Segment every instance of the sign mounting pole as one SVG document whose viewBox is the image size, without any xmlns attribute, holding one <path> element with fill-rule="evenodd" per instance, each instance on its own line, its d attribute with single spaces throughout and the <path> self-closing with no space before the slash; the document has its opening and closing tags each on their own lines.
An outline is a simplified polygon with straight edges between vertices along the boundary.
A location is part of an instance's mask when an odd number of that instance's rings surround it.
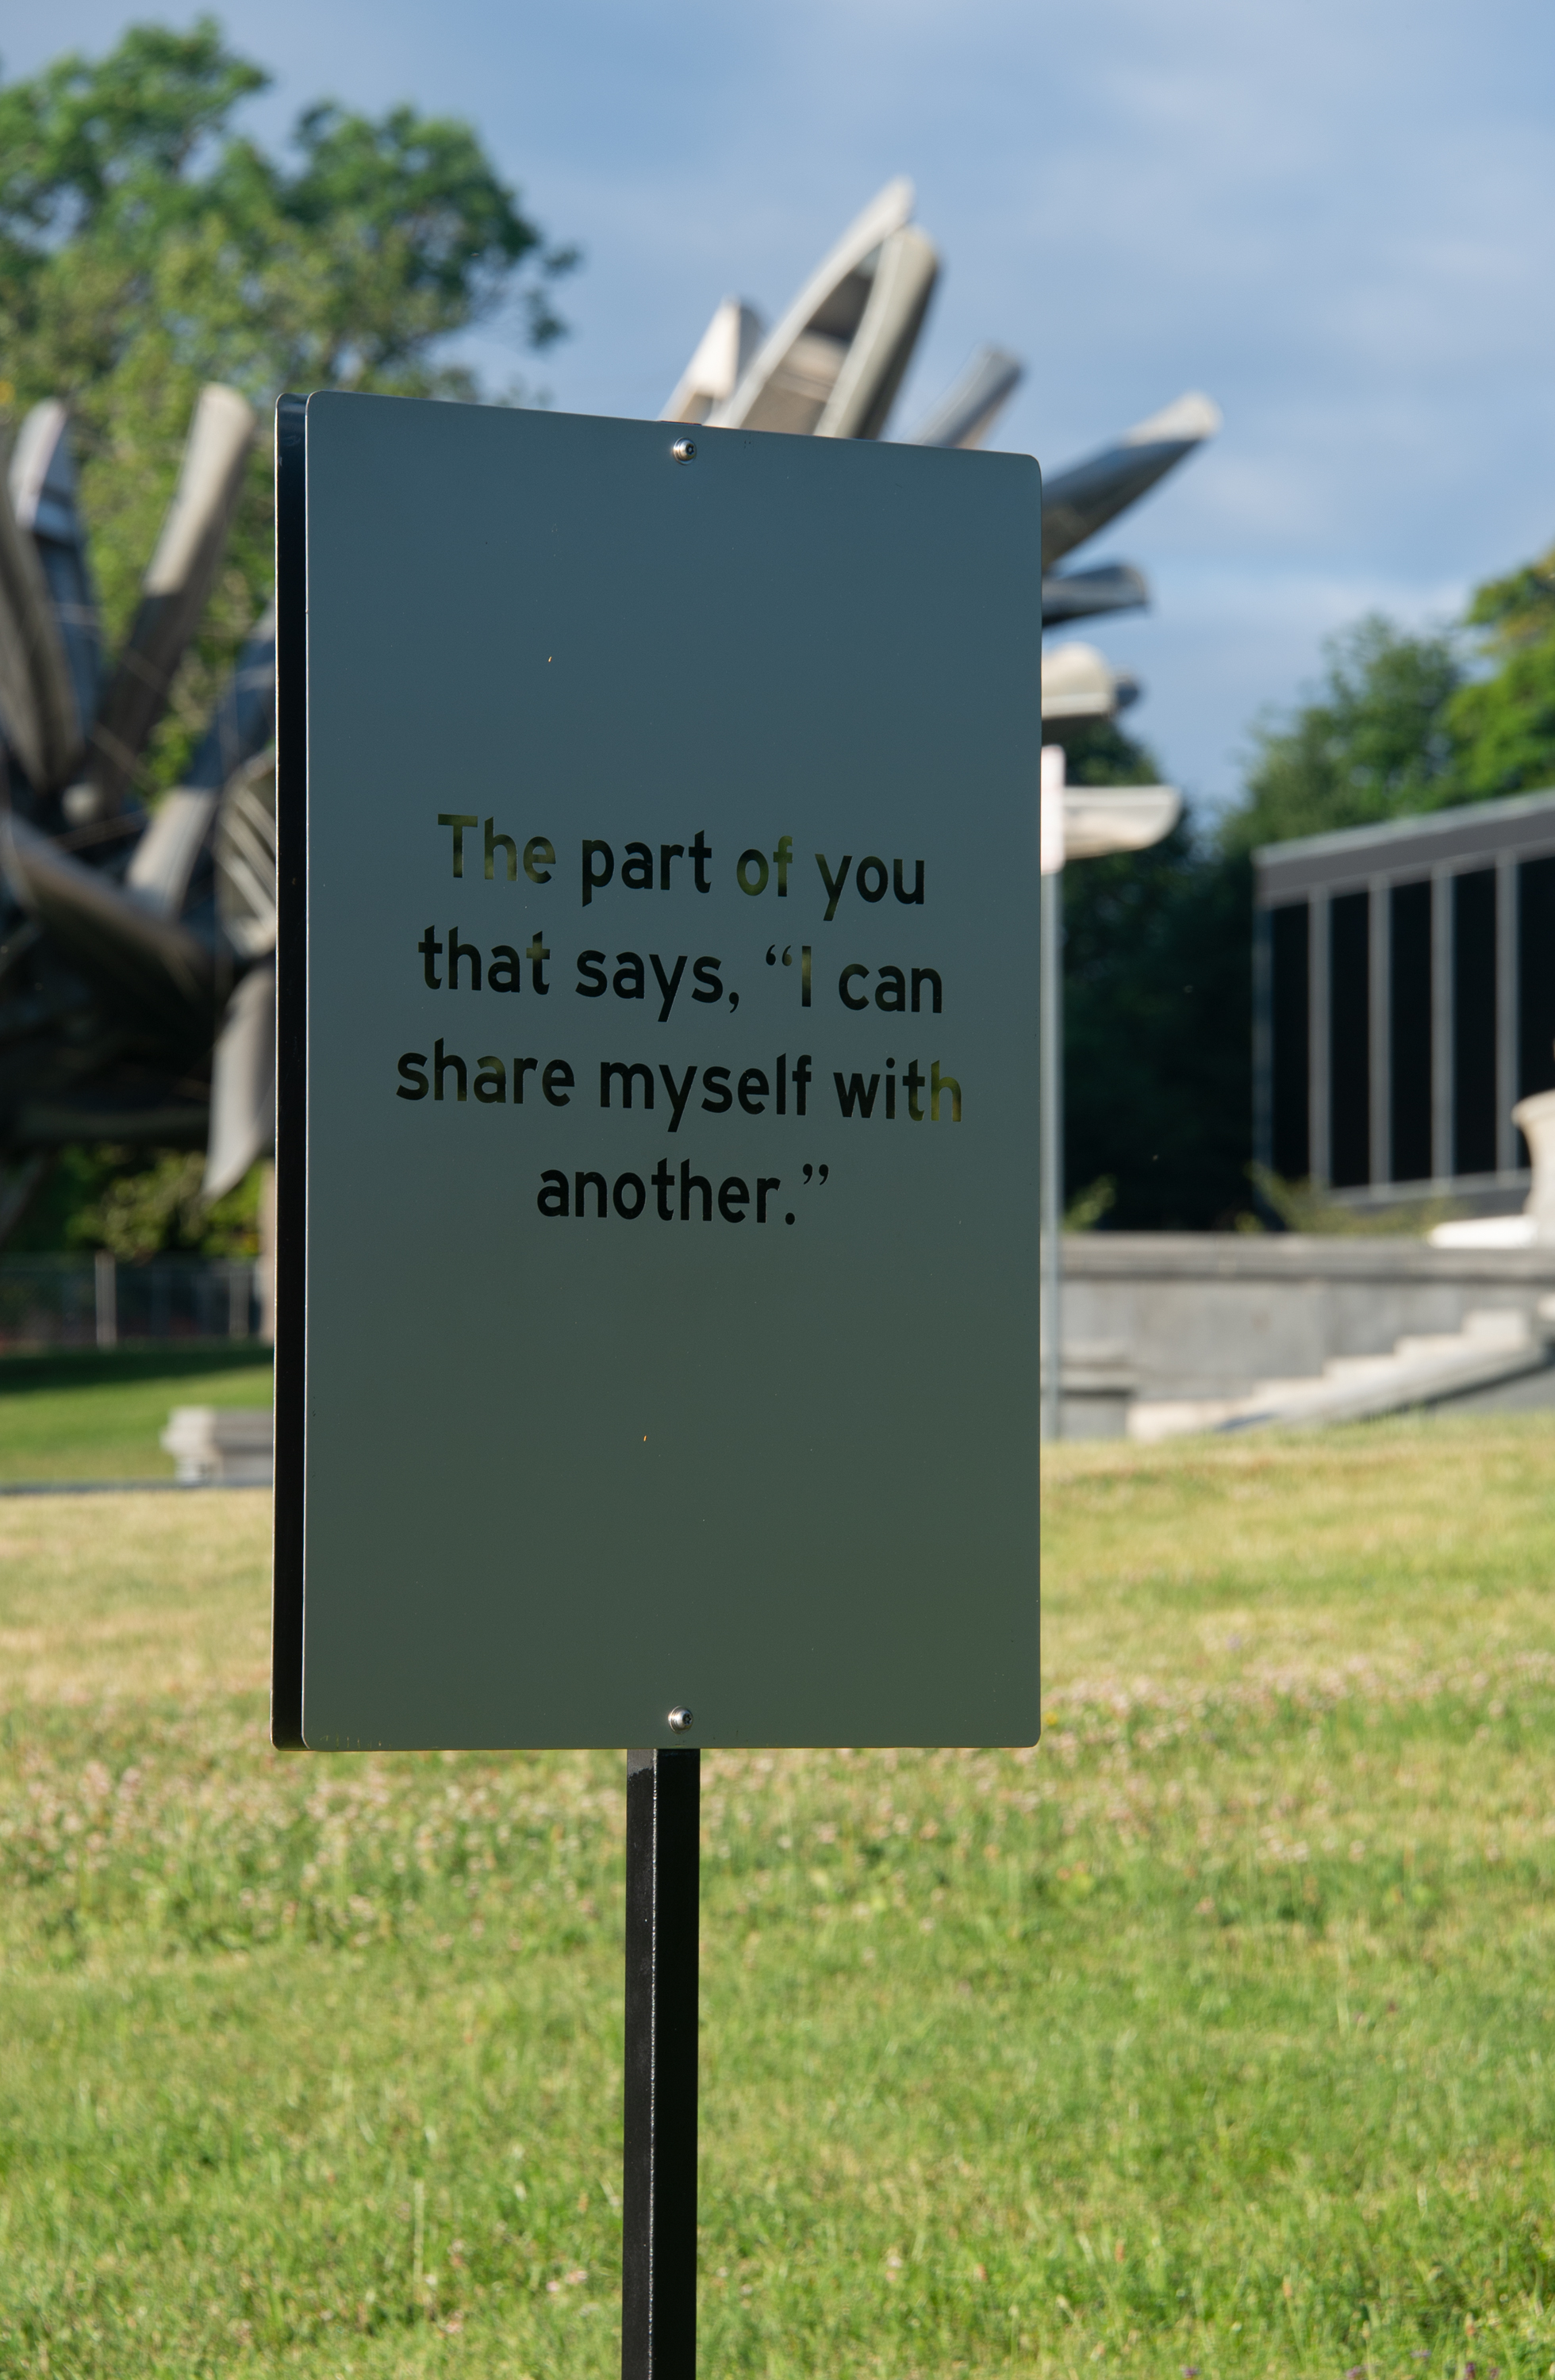
<svg viewBox="0 0 1555 2380">
<path fill-rule="evenodd" d="M 680 1749 L 634 1750 L 627 1755 L 622 2359 L 623 2380 L 693 2380 L 696 2357 L 698 2039 L 700 1752 Z"/>
</svg>

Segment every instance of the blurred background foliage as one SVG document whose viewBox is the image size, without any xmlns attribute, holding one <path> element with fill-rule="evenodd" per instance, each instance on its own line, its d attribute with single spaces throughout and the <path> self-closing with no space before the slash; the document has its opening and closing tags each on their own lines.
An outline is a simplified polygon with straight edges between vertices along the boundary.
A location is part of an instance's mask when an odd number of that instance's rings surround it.
<svg viewBox="0 0 1555 2380">
<path fill-rule="evenodd" d="M 1075 1222 L 1103 1229 L 1222 1228 L 1252 1199 L 1245 1173 L 1250 1141 L 1251 867 L 1245 855 L 1231 855 L 1191 806 L 1169 837 L 1148 851 L 1079 862 L 1063 872 L 1066 1198 Z M 1112 723 L 1070 740 L 1070 782 L 1114 784 L 1160 782 L 1164 773 L 1150 752 Z M 1102 1181 L 1112 1185 L 1109 1203 L 1089 1196 Z"/>
<path fill-rule="evenodd" d="M 522 382 L 485 391 L 445 353 L 451 337 L 479 322 L 508 325 L 516 359 L 562 335 L 553 294 L 578 255 L 547 237 L 466 124 L 399 107 L 373 119 L 325 100 L 302 109 L 279 156 L 240 130 L 240 109 L 270 79 L 204 16 L 185 31 L 140 24 L 97 61 L 73 55 L 0 91 L 0 418 L 8 431 L 42 397 L 68 400 L 109 634 L 123 631 L 166 507 L 196 391 L 213 377 L 238 385 L 262 411 L 280 391 L 330 385 L 483 401 L 536 402 Z M 1194 804 L 1168 841 L 1140 856 L 1083 863 L 1066 872 L 1066 1197 L 1089 1227 L 1205 1229 L 1251 1223 L 1251 853 L 1257 844 L 1555 784 L 1555 551 L 1478 589 L 1459 623 L 1422 634 L 1371 615 L 1334 638 L 1308 700 L 1254 724 L 1240 796 L 1219 813 Z M 195 1160 L 179 1151 L 145 1162 L 109 1149 L 71 1151 L 16 1245 L 200 1246 L 223 1253 L 237 1220 L 203 1219 L 186 1189 Z M 272 520 L 268 443 L 260 440 L 223 577 L 151 752 L 140 792 L 149 800 L 178 780 L 226 667 L 270 594 Z M 1156 782 L 1166 772 L 1147 747 L 1112 723 L 1071 740 L 1075 783 Z"/>
<path fill-rule="evenodd" d="M 148 1153 L 144 1148 L 104 1145 L 64 1148 L 39 1196 L 6 1245 L 7 1255 L 108 1249 L 122 1262 L 139 1263 L 163 1254 L 191 1254 L 251 1260 L 259 1254 L 259 1210 L 263 1168 L 258 1164 L 224 1197 L 208 1205 L 200 1197 L 204 1153 L 180 1149 Z"/>
<path fill-rule="evenodd" d="M 279 393 L 329 386 L 489 402 L 536 402 L 520 380 L 492 392 L 444 354 L 447 341 L 478 322 L 508 328 L 516 353 L 543 349 L 565 332 L 553 293 L 578 261 L 576 249 L 549 242 L 468 125 L 401 106 L 373 119 L 325 100 L 302 110 L 279 157 L 244 135 L 236 119 L 270 76 L 228 46 L 214 18 L 201 17 L 187 31 L 140 24 L 98 60 L 73 55 L 0 90 L 0 419 L 8 439 L 31 406 L 52 396 L 67 401 L 107 637 L 115 643 L 128 626 L 173 488 L 198 389 L 213 379 L 238 387 L 264 416 Z M 131 1262 L 170 1250 L 250 1256 L 256 1245 L 258 1173 L 210 1209 L 199 1202 L 200 1155 L 106 1148 L 66 1150 L 8 1251 L 106 1246 Z M 238 647 L 269 601 L 273 575 L 270 439 L 261 431 L 226 558 L 200 633 L 182 664 L 137 790 L 150 803 L 180 779 Z"/>
<path fill-rule="evenodd" d="M 551 296 L 577 252 L 547 242 L 468 125 L 399 107 L 374 120 L 324 101 L 301 111 L 282 157 L 273 156 L 234 127 L 235 115 L 271 79 L 227 46 L 216 20 L 204 16 L 188 31 L 137 25 L 102 59 L 66 55 L 36 77 L 0 88 L 0 390 L 7 430 L 38 400 L 67 400 L 109 639 L 125 630 L 171 493 L 198 388 L 212 379 L 237 386 L 263 414 L 280 392 L 339 386 L 404 395 L 488 399 L 468 370 L 441 358 L 446 341 L 479 322 L 508 322 L 517 347 L 543 348 L 564 330 Z M 183 666 L 140 790 L 149 796 L 177 781 L 236 648 L 269 599 L 273 573 L 271 463 L 262 436 L 203 635 Z"/>
</svg>

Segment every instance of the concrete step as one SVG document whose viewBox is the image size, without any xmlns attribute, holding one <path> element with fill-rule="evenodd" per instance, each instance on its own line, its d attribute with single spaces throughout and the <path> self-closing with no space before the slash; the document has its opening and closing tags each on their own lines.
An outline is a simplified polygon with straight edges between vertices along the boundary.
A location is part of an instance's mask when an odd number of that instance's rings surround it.
<svg viewBox="0 0 1555 2380">
<path fill-rule="evenodd" d="M 1373 1417 L 1415 1406 L 1449 1402 L 1456 1396 L 1544 1367 L 1552 1360 L 1549 1342 L 1531 1328 L 1529 1318 L 1514 1309 L 1476 1309 L 1467 1314 L 1461 1332 L 1401 1337 L 1389 1355 L 1330 1358 L 1319 1376 L 1263 1381 L 1245 1399 L 1142 1401 L 1130 1409 L 1129 1436 L 1140 1443 L 1156 1443 L 1172 1436 L 1291 1423 L 1315 1424 Z"/>
</svg>

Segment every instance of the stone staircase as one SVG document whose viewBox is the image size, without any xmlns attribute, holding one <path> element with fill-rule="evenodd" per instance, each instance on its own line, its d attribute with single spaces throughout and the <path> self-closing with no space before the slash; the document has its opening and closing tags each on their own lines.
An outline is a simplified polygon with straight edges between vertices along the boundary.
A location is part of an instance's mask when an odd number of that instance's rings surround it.
<svg viewBox="0 0 1555 2380">
<path fill-rule="evenodd" d="M 1136 1442 L 1150 1443 L 1195 1432 L 1227 1432 L 1266 1426 L 1321 1425 L 1370 1418 L 1410 1408 L 1437 1405 L 1549 1366 L 1555 1356 L 1555 1299 L 1546 1296 L 1530 1316 L 1515 1309 L 1471 1309 L 1458 1333 L 1400 1338 L 1389 1354 L 1333 1357 L 1316 1377 L 1260 1380 L 1249 1395 L 1238 1398 L 1138 1401 L 1128 1411 L 1127 1435 Z"/>
</svg>

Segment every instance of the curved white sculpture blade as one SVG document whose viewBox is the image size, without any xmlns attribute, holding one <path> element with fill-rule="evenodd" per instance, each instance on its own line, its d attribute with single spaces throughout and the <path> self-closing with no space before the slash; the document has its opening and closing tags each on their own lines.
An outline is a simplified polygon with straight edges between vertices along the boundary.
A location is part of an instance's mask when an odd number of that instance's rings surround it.
<svg viewBox="0 0 1555 2380">
<path fill-rule="evenodd" d="M 1059 874 L 1069 861 L 1147 848 L 1165 838 L 1182 816 L 1182 797 L 1175 788 L 1158 786 L 1112 788 L 1067 785 L 1066 756 L 1061 744 L 1043 745 L 1040 757 L 1040 873 Z"/>
<path fill-rule="evenodd" d="M 1161 786 L 1107 788 L 1065 786 L 1063 798 L 1064 848 L 1066 860 L 1145 849 L 1164 839 L 1180 820 L 1184 804 L 1177 789 Z"/>
<path fill-rule="evenodd" d="M 1124 433 L 1120 443 L 1126 445 L 1149 445 L 1173 442 L 1191 446 L 1217 436 L 1224 419 L 1217 404 L 1202 392 L 1187 392 Z"/>
<path fill-rule="evenodd" d="M 1043 720 L 1092 720 L 1112 718 L 1119 707 L 1119 677 L 1097 649 L 1082 642 L 1070 642 L 1043 652 L 1041 659 L 1041 713 Z"/>
<path fill-rule="evenodd" d="M 947 449 L 974 449 L 980 447 L 1023 376 L 1025 368 L 1017 358 L 999 347 L 986 345 L 977 350 L 954 382 L 905 443 Z"/>
<path fill-rule="evenodd" d="M 256 424 L 255 413 L 237 390 L 210 383 L 197 401 L 175 495 L 145 579 L 140 606 L 93 729 L 87 777 L 101 812 L 119 808 L 151 732 L 164 707 L 174 673 L 200 618 L 221 562 Z"/>
<path fill-rule="evenodd" d="M 715 407 L 732 396 L 759 344 L 765 325 L 755 309 L 740 300 L 729 297 L 720 303 L 677 385 L 658 419 L 692 424 L 705 422 Z"/>
<path fill-rule="evenodd" d="M 917 225 L 907 225 L 882 244 L 864 312 L 813 434 L 822 437 L 877 439 L 881 433 L 921 329 L 938 274 L 939 258 L 931 241 Z"/>
<path fill-rule="evenodd" d="M 207 1164 L 202 1184 L 202 1197 L 213 1202 L 241 1181 L 254 1160 L 271 1148 L 274 1135 L 275 1089 L 275 970 L 273 963 L 254 969 L 243 978 L 230 1000 L 213 1053 Z"/>
<path fill-rule="evenodd" d="M 914 198 L 912 182 L 902 176 L 884 187 L 856 219 L 814 272 L 754 357 L 734 393 L 708 417 L 711 426 L 758 429 L 811 435 L 826 408 L 868 307 L 881 249 L 910 219 Z"/>
</svg>

